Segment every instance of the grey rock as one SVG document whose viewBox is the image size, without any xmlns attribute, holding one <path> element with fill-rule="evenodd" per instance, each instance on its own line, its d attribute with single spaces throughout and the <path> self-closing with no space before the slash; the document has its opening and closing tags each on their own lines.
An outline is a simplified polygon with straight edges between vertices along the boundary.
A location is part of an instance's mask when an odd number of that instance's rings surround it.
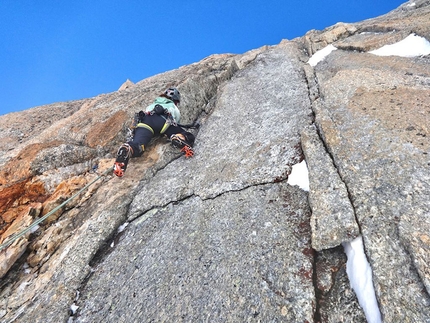
<svg viewBox="0 0 430 323">
<path fill-rule="evenodd" d="M 297 322 L 312 321 L 314 310 L 314 289 L 312 281 L 313 257 L 306 251 L 310 249 L 310 239 L 305 233 L 310 227 L 304 228 L 304 223 L 309 223 L 310 212 L 306 200 L 306 193 L 285 183 L 255 186 L 240 191 L 225 193 L 213 199 L 203 200 L 196 196 L 150 211 L 151 215 L 136 219 L 128 226 L 117 247 L 100 263 L 94 267 L 94 271 L 86 286 L 81 289 L 80 313 L 75 322 L 162 321 L 176 321 L 196 322 L 208 320 L 212 322 L 277 321 Z"/>
<path fill-rule="evenodd" d="M 40 175 L 44 173 L 49 170 L 56 169 L 78 164 L 83 160 L 94 159 L 97 155 L 97 151 L 88 147 L 83 146 L 79 146 L 67 144 L 61 144 L 55 147 L 46 149 L 39 153 L 37 155 L 31 164 L 30 168 L 32 172 L 36 175 Z"/>
<path fill-rule="evenodd" d="M 3 154 L 0 158 L 0 230 L 6 231 L 26 203 L 50 199 L 63 182 L 78 177 L 89 179 L 95 176 L 93 165 L 98 165 L 99 175 L 110 168 L 117 147 L 125 140 L 129 120 L 169 86 L 176 85 L 184 98 L 181 103 L 182 123 L 200 122 L 193 159 L 185 159 L 163 138 L 152 141 L 143 157 L 131 160 L 125 177 L 120 179 L 107 175 L 70 205 L 54 223 L 43 225 L 29 237 L 28 247 L 0 281 L 0 321 L 5 322 L 86 322 L 159 321 L 364 322 L 364 315 L 345 275 L 345 257 L 337 244 L 356 235 L 358 227 L 373 274 L 375 291 L 384 322 L 428 322 L 430 305 L 429 290 L 429 156 L 429 57 L 379 57 L 362 51 L 390 43 L 411 32 L 429 38 L 429 0 L 420 0 L 413 5 L 409 2 L 383 16 L 352 24 L 338 24 L 321 31 L 311 31 L 303 37 L 250 51 L 241 55 L 225 54 L 210 56 L 199 62 L 140 81 L 125 89 L 83 100 L 40 107 L 0 117 L 0 135 Z M 308 164 L 311 184 L 310 194 L 286 183 L 292 166 L 305 158 Z M 339 48 L 313 68 L 306 63 L 310 55 L 331 43 Z M 342 226 L 331 215 L 341 214 Z"/>
<path fill-rule="evenodd" d="M 347 186 L 364 240 L 365 248 L 373 270 L 375 288 L 382 313 L 386 322 L 415 321 L 425 322 L 429 316 L 428 275 L 422 259 L 430 259 L 424 231 L 428 231 L 429 200 L 428 195 L 428 140 L 423 142 L 419 136 L 411 137 L 405 124 L 413 122 L 414 128 L 427 135 L 428 117 L 422 114 L 420 102 L 428 101 L 428 88 L 414 74 L 430 76 L 426 58 L 384 58 L 338 50 L 329 55 L 323 64 L 316 66 L 321 98 L 316 106 L 316 122 L 341 177 Z"/>
<path fill-rule="evenodd" d="M 289 46 L 270 50 L 263 53 L 249 66 L 240 72 L 219 91 L 215 110 L 207 118 L 206 123 L 199 132 L 195 147 L 196 153 L 194 159 L 175 161 L 169 164 L 151 180 L 151 185 L 145 183 L 141 192 L 136 195 L 131 207 L 129 220 L 156 206 L 163 206 L 173 200 L 179 200 L 194 194 L 204 198 L 214 197 L 226 191 L 237 190 L 253 185 L 286 179 L 291 171 L 291 165 L 297 163 L 299 158 L 297 148 L 300 144 L 300 129 L 312 122 L 309 102 L 306 98 L 306 83 L 298 66 L 294 64 L 294 53 L 298 50 L 292 42 Z M 166 187 L 163 194 L 156 194 L 160 187 Z M 154 196 L 150 200 L 147 196 Z"/>
<path fill-rule="evenodd" d="M 347 190 L 345 185 L 341 179 L 330 157 L 327 153 L 316 131 L 315 126 L 304 129 L 301 137 L 303 150 L 308 168 L 310 189 L 309 194 L 309 201 L 312 212 L 311 222 L 312 232 L 312 247 L 318 251 L 335 247 L 340 245 L 344 242 L 352 240 L 359 235 L 359 228 L 356 222 L 355 217 L 354 210 L 349 199 Z"/>
<path fill-rule="evenodd" d="M 318 315 L 320 322 L 363 322 L 367 322 L 366 318 L 362 309 L 359 304 L 355 294 L 351 287 L 346 271 L 346 257 L 342 247 L 338 247 L 331 249 L 327 249 L 317 253 L 315 260 L 316 292 L 318 295 Z"/>
</svg>

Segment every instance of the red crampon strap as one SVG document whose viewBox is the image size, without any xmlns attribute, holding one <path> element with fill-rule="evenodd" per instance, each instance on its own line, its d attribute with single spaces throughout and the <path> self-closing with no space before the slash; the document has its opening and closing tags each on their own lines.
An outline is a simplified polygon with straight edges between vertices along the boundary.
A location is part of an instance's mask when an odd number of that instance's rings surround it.
<svg viewBox="0 0 430 323">
<path fill-rule="evenodd" d="M 184 154 L 186 158 L 189 158 L 194 156 L 194 151 L 191 147 L 185 146 L 180 150 Z"/>
</svg>

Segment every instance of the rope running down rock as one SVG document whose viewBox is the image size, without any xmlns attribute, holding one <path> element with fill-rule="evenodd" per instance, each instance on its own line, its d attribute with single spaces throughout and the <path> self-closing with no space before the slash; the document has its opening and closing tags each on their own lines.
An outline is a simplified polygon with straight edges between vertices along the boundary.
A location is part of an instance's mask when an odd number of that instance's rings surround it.
<svg viewBox="0 0 430 323">
<path fill-rule="evenodd" d="M 6 241 L 1 244 L 0 245 L 0 251 L 9 246 L 15 241 L 24 235 L 37 225 L 42 222 L 46 219 L 51 215 L 57 211 L 79 195 L 80 194 L 87 189 L 94 183 L 107 174 L 113 171 L 113 167 L 111 167 L 92 181 L 86 185 L 80 190 L 68 199 L 58 206 L 39 219 L 34 222 L 29 226 L 27 228 L 23 230 L 18 233 L 6 238 Z"/>
</svg>

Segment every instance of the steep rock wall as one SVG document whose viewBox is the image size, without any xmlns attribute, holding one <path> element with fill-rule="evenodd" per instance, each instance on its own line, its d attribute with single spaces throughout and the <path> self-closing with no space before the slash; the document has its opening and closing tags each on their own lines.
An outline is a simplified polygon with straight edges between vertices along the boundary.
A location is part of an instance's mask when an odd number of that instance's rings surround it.
<svg viewBox="0 0 430 323">
<path fill-rule="evenodd" d="M 2 145 L 0 184 L 2 240 L 62 202 L 111 166 L 116 147 L 124 140 L 129 119 L 168 86 L 177 85 L 184 97 L 181 107 L 184 122 L 200 121 L 195 158 L 185 159 L 162 139 L 156 139 L 142 157 L 133 159 L 124 179 L 105 176 L 39 228 L 1 251 L 0 316 L 2 322 L 28 322 L 209 321 L 365 322 L 366 318 L 348 281 L 345 269 L 346 259 L 341 244 L 361 235 L 372 270 L 377 300 L 384 322 L 425 322 L 430 317 L 429 278 L 429 150 L 430 82 L 429 57 L 377 57 L 365 51 L 400 40 L 412 32 L 429 38 L 429 0 L 407 3 L 386 15 L 354 24 L 338 24 L 323 31 L 311 31 L 303 37 L 274 46 L 266 46 L 241 55 L 214 55 L 194 64 L 121 87 L 119 91 L 89 99 L 40 107 L 0 117 Z M 292 166 L 305 158 L 309 166 L 310 193 L 286 184 Z M 330 43 L 338 48 L 313 68 L 307 62 L 310 56 Z"/>
</svg>

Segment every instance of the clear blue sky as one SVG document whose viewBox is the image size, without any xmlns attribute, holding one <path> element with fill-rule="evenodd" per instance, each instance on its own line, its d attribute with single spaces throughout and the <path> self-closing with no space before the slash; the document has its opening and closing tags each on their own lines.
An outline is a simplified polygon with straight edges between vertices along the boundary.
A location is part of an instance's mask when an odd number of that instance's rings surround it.
<svg viewBox="0 0 430 323">
<path fill-rule="evenodd" d="M 331 0 L 327 1 L 313 0 L 290 1 L 258 0 L 253 1 L 199 0 L 178 1 L 116 0 L 59 1 L 1 0 L 0 5 L 0 115 L 51 103 L 93 97 L 99 94 L 116 91 L 126 79 L 137 82 L 150 76 L 196 62 L 212 54 L 232 53 L 239 54 L 266 45 L 276 45 L 283 39 L 291 39 L 302 36 L 311 29 L 321 30 L 338 22 L 356 22 L 384 14 L 407 1 L 395 0 Z"/>
</svg>

